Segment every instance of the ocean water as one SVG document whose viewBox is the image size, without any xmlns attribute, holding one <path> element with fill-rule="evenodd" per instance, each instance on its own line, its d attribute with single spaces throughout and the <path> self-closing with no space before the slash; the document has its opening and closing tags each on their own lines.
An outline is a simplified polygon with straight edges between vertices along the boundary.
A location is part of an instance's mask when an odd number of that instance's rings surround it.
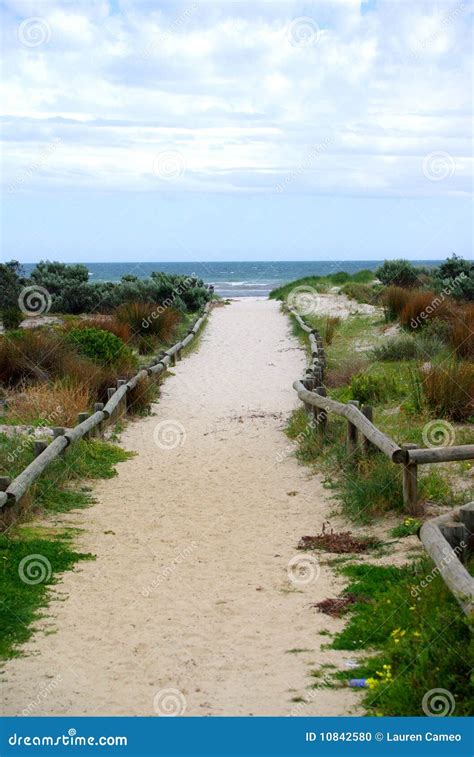
<svg viewBox="0 0 474 757">
<path fill-rule="evenodd" d="M 274 288 L 284 283 L 310 275 L 324 275 L 341 271 L 354 273 L 362 269 L 375 269 L 384 261 L 350 261 L 313 261 L 217 262 L 155 262 L 85 263 L 89 270 L 90 281 L 119 281 L 124 274 L 132 274 L 144 279 L 154 271 L 160 271 L 188 275 L 195 274 L 203 279 L 206 283 L 214 285 L 216 293 L 224 297 L 265 296 Z M 426 266 L 435 265 L 440 261 L 426 261 L 412 261 Z M 34 264 L 24 264 L 25 273 L 29 274 L 34 268 Z"/>
</svg>

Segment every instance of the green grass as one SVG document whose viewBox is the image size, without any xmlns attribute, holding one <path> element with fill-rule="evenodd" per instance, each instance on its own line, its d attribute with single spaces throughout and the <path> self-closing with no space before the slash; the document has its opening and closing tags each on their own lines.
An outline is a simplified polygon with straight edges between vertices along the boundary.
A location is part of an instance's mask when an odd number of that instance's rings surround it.
<svg viewBox="0 0 474 757">
<path fill-rule="evenodd" d="M 341 286 L 350 282 L 365 284 L 371 282 L 375 278 L 375 274 L 367 268 L 351 275 L 343 271 L 336 272 L 325 276 L 317 275 L 304 277 L 272 290 L 269 295 L 271 299 L 286 300 L 290 292 L 297 287 L 311 287 L 317 291 L 321 292 L 325 291 L 332 286 Z"/>
<path fill-rule="evenodd" d="M 41 609 L 48 601 L 48 587 L 55 583 L 61 573 L 72 568 L 78 560 L 91 559 L 91 555 L 78 553 L 71 548 L 71 535 L 66 532 L 55 534 L 45 529 L 42 536 L 38 529 L 17 528 L 12 534 L 0 534 L 1 588 L 0 617 L 0 657 L 3 659 L 20 655 L 19 645 L 27 641 L 34 631 L 34 624 L 41 616 Z M 21 576 L 29 581 L 33 579 L 34 583 L 23 581 Z"/>
<path fill-rule="evenodd" d="M 448 690 L 455 700 L 454 715 L 466 715 L 473 711 L 474 693 L 470 676 L 469 651 L 472 647 L 472 635 L 465 617 L 441 578 L 437 576 L 422 589 L 420 582 L 433 572 L 433 564 L 427 558 L 405 567 L 362 565 L 346 565 L 339 570 L 351 581 L 344 591 L 360 596 L 360 601 L 351 606 L 345 628 L 337 634 L 332 643 L 333 649 L 348 650 L 369 650 L 371 654 L 363 659 L 359 668 L 338 673 L 340 679 L 368 677 L 370 687 L 365 691 L 364 702 L 369 714 L 399 716 L 424 715 L 422 704 L 424 695 L 432 689 L 441 688 Z M 379 650 L 376 656 L 371 655 L 374 648 Z"/>
<path fill-rule="evenodd" d="M 0 536 L 1 583 L 0 588 L 0 657 L 6 658 L 20 654 L 18 647 L 32 635 L 35 621 L 41 617 L 41 608 L 48 602 L 48 587 L 57 581 L 59 575 L 65 571 L 71 569 L 78 560 L 91 559 L 93 556 L 75 552 L 71 545 L 74 534 L 72 529 L 35 528 L 18 524 Z M 96 440 L 82 440 L 69 448 L 64 456 L 57 459 L 37 481 L 24 499 L 24 507 L 18 518 L 23 519 L 34 514 L 66 512 L 70 510 L 89 506 L 93 501 L 90 488 L 79 482 L 92 479 L 109 478 L 116 475 L 115 465 L 130 458 L 131 454 L 112 444 Z M 13 478 L 33 459 L 33 441 L 27 437 L 17 435 L 11 439 L 4 434 L 0 436 L 0 472 Z M 21 561 L 26 558 L 29 569 L 20 567 Z M 33 582 L 22 580 L 22 575 L 33 579 Z M 37 577 L 45 579 L 36 581 Z"/>
</svg>

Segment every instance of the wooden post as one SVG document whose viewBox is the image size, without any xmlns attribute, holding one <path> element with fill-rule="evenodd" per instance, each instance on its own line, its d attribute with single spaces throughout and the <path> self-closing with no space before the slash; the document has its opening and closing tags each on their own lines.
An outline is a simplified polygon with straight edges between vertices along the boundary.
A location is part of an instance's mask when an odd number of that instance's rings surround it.
<svg viewBox="0 0 474 757">
<path fill-rule="evenodd" d="M 53 438 L 55 439 L 59 437 L 60 436 L 64 435 L 65 431 L 65 427 L 53 427 Z M 66 447 L 60 454 L 62 455 L 60 456 L 64 456 L 66 451 Z"/>
<path fill-rule="evenodd" d="M 358 441 L 358 431 L 356 426 L 352 422 L 348 421 L 347 432 L 347 439 L 346 443 L 348 455 L 352 455 L 357 451 Z M 348 405 L 349 404 L 354 406 L 359 407 L 359 401 L 349 401 Z"/>
<path fill-rule="evenodd" d="M 176 366 L 177 362 L 176 352 L 174 352 L 171 357 L 171 362 L 172 366 Z"/>
<path fill-rule="evenodd" d="M 310 377 L 308 377 L 304 379 L 303 378 L 302 383 L 307 390 L 312 391 L 313 387 L 313 381 L 315 380 Z M 304 407 L 306 412 L 308 415 L 312 413 L 312 406 L 306 403 L 304 403 Z"/>
<path fill-rule="evenodd" d="M 327 426 L 327 414 L 325 410 L 317 407 L 313 407 L 314 419 L 317 426 L 321 431 L 325 431 Z M 324 397 L 327 396 L 327 389 L 323 386 L 319 386 L 315 389 L 317 394 Z"/>
<path fill-rule="evenodd" d="M 403 464 L 403 495 L 404 505 L 408 513 L 414 515 L 420 514 L 419 513 L 417 505 L 418 500 L 417 481 L 417 473 L 418 467 L 416 463 Z M 405 450 L 416 449 L 419 445 L 412 443 L 408 443 L 401 446 Z"/>
<path fill-rule="evenodd" d="M 85 421 L 89 417 L 89 413 L 85 412 L 83 412 L 78 414 L 78 424 L 80 424 Z M 83 436 L 84 440 L 85 439 L 89 438 L 90 434 L 88 433 Z"/>
<path fill-rule="evenodd" d="M 0 492 L 4 492 L 7 489 L 11 482 L 11 478 L 6 476 L 0 476 Z"/>
<path fill-rule="evenodd" d="M 363 405 L 361 410 L 365 417 L 371 422 L 373 422 L 373 410 L 372 406 L 367 405 Z M 367 437 L 363 436 L 362 443 L 362 448 L 365 455 L 369 454 L 373 448 L 370 442 Z"/>
<path fill-rule="evenodd" d="M 468 550 L 468 545 L 469 535 L 468 530 L 463 522 L 452 520 L 440 524 L 439 529 L 446 540 L 456 552 L 458 558 L 461 562 L 465 562 Z"/>
<path fill-rule="evenodd" d="M 96 426 L 95 435 L 97 437 L 101 437 L 103 433 L 103 422 L 102 422 Z M 104 407 L 104 403 L 99 402 L 94 404 L 94 412 L 102 411 Z"/>
<path fill-rule="evenodd" d="M 39 440 L 35 440 L 34 445 L 34 454 L 35 458 L 39 456 L 47 447 L 48 445 L 45 441 Z"/>
</svg>

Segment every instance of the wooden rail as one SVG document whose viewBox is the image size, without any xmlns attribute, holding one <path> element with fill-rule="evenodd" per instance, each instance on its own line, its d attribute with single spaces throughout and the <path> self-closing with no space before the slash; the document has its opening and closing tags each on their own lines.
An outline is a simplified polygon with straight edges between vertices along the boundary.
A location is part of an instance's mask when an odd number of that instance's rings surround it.
<svg viewBox="0 0 474 757">
<path fill-rule="evenodd" d="M 403 465 L 403 497 L 407 511 L 412 514 L 418 514 L 418 465 L 474 459 L 474 445 L 466 445 L 420 449 L 416 444 L 404 444 L 400 446 L 393 440 L 378 429 L 372 422 L 373 410 L 371 406 L 358 407 L 359 402 L 341 403 L 327 397 L 327 393 L 323 383 L 324 371 L 326 363 L 325 355 L 321 353 L 321 338 L 317 331 L 306 325 L 300 315 L 293 308 L 287 307 L 290 313 L 309 337 L 312 353 L 312 361 L 306 372 L 305 379 L 294 381 L 293 386 L 309 411 L 312 407 L 318 428 L 322 429 L 326 428 L 327 416 L 330 412 L 345 418 L 348 422 L 347 435 L 347 450 L 350 455 L 362 450 L 366 455 L 374 446 L 385 454 L 395 463 Z M 359 432 L 362 438 L 359 443 L 358 437 Z"/>
<path fill-rule="evenodd" d="M 0 503 L 0 513 L 7 508 L 19 503 L 22 498 L 34 482 L 57 457 L 63 453 L 69 445 L 81 439 L 88 437 L 103 427 L 104 422 L 115 417 L 121 409 L 126 413 L 126 400 L 128 392 L 137 386 L 142 379 L 152 375 L 157 376 L 161 375 L 171 363 L 181 358 L 182 350 L 193 340 L 205 321 L 210 311 L 210 303 L 206 303 L 203 313 L 189 330 L 187 336 L 182 340 L 154 358 L 147 366 L 142 368 L 134 377 L 127 381 L 119 379 L 116 387 L 112 387 L 108 390 L 109 396 L 108 402 L 104 405 L 97 403 L 93 414 L 83 413 L 79 414 L 79 423 L 73 428 L 68 430 L 60 428 L 55 429 L 54 433 L 55 439 L 49 444 L 38 442 L 35 446 L 36 458 L 12 481 L 4 477 L 0 478 Z"/>
<path fill-rule="evenodd" d="M 474 534 L 474 501 L 452 512 L 427 521 L 420 528 L 419 537 L 428 553 L 435 563 L 438 570 L 444 581 L 457 600 L 466 615 L 471 619 L 474 615 L 474 579 L 463 565 L 461 560 L 472 545 Z"/>
</svg>

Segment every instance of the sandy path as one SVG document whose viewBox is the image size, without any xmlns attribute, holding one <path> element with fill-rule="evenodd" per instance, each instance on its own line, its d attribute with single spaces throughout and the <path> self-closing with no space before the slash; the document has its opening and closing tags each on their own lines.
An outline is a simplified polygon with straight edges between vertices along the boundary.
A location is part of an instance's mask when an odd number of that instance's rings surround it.
<svg viewBox="0 0 474 757">
<path fill-rule="evenodd" d="M 119 477 L 95 485 L 96 505 L 61 518 L 60 522 L 84 528 L 77 547 L 97 555 L 96 561 L 81 563 L 54 588 L 48 618 L 25 649 L 28 655 L 9 662 L 3 672 L 3 710 L 4 714 L 63 715 L 151 715 L 175 701 L 186 702 L 186 715 L 355 715 L 356 696 L 351 690 L 309 690 L 311 669 L 323 663 L 341 665 L 344 654 L 320 649 L 329 639 L 318 631 L 339 629 L 341 621 L 317 613 L 309 604 L 338 592 L 341 585 L 324 563 L 314 581 L 296 584 L 288 579 L 287 565 L 298 553 L 295 548 L 301 535 L 317 531 L 334 506 L 318 480 L 288 454 L 288 441 L 282 432 L 283 422 L 297 402 L 291 384 L 304 367 L 304 354 L 289 333 L 289 326 L 277 303 L 265 300 L 241 300 L 213 312 L 198 351 L 189 355 L 166 381 L 154 416 L 129 424 L 121 439 L 124 446 L 139 454 L 119 467 Z M 180 691 L 165 702 L 158 693 L 168 687 Z M 181 442 L 171 450 L 161 448 L 176 441 Z M 302 696 L 307 704 L 291 701 Z"/>
</svg>

